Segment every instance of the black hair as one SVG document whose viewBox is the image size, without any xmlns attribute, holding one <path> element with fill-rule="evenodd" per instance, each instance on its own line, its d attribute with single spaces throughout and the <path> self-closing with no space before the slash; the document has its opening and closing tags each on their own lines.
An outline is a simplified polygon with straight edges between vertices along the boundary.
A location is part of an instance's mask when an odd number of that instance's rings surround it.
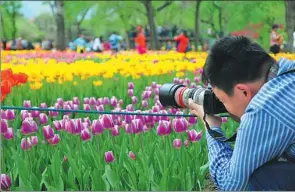
<svg viewBox="0 0 295 192">
<path fill-rule="evenodd" d="M 188 31 L 184 30 L 182 31 L 185 37 L 188 37 L 187 32 Z"/>
<path fill-rule="evenodd" d="M 209 53 L 205 63 L 203 73 L 202 80 L 210 83 L 212 87 L 217 87 L 222 90 L 226 93 L 231 96 L 233 93 L 233 88 L 237 83 L 241 83 L 254 82 L 262 78 L 266 78 L 266 75 L 272 64 L 276 62 L 258 43 L 253 41 L 247 37 L 241 36 L 228 36 L 219 40 L 214 44 Z"/>
<path fill-rule="evenodd" d="M 280 27 L 276 24 L 273 24 L 272 27 L 272 29 L 276 29 Z"/>
</svg>

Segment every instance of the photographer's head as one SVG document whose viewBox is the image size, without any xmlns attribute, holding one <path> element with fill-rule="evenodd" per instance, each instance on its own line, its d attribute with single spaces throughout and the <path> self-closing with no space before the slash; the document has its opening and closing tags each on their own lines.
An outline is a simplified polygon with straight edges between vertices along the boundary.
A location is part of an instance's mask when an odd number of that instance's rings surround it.
<svg viewBox="0 0 295 192">
<path fill-rule="evenodd" d="M 210 83 L 217 98 L 223 103 L 227 110 L 229 112 L 236 116 L 241 117 L 250 101 L 265 82 L 268 71 L 271 65 L 276 62 L 259 44 L 246 37 L 240 36 L 236 37 L 230 36 L 231 37 L 226 37 L 216 42 L 209 54 L 204 67 L 204 79 Z"/>
</svg>

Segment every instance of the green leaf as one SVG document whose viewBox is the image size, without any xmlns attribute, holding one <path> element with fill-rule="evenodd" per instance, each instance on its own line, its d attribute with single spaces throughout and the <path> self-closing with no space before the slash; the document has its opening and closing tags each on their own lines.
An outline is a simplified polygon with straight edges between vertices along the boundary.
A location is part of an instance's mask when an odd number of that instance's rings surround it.
<svg viewBox="0 0 295 192">
<path fill-rule="evenodd" d="M 127 178 L 130 178 L 131 182 L 131 188 L 137 189 L 136 180 L 136 175 L 133 169 L 132 169 L 130 161 L 132 160 L 126 159 L 123 164 L 124 167 L 127 171 L 129 177 Z"/>
<path fill-rule="evenodd" d="M 90 167 L 88 167 L 83 176 L 83 184 L 85 186 L 83 186 L 85 191 L 90 190 L 86 188 L 89 187 L 89 180 L 90 176 L 89 178 L 91 171 L 92 168 Z"/>
<path fill-rule="evenodd" d="M 200 175 L 204 176 L 207 171 L 208 173 L 209 167 L 209 160 L 206 164 L 200 167 Z"/>
<path fill-rule="evenodd" d="M 67 174 L 67 183 L 66 181 L 67 186 L 71 187 L 73 189 L 78 191 L 79 190 L 76 184 L 75 183 L 75 179 L 74 174 L 71 167 L 70 166 Z"/>
<path fill-rule="evenodd" d="M 160 189 L 166 191 L 167 189 L 167 179 L 168 169 L 165 169 L 161 179 L 160 182 Z"/>
<path fill-rule="evenodd" d="M 59 176 L 61 172 L 61 168 L 62 160 L 60 156 L 59 151 L 55 151 L 55 152 L 52 157 L 51 166 L 51 170 L 52 176 L 54 180 L 55 185 L 56 185 L 59 183 L 59 179 L 60 177 Z"/>
<path fill-rule="evenodd" d="M 38 180 L 38 178 L 33 172 L 31 175 L 31 183 L 33 187 L 34 190 L 36 191 L 41 190 L 40 186 L 41 178 L 40 176 Z"/>
<path fill-rule="evenodd" d="M 96 170 L 94 170 L 92 176 L 91 174 L 92 182 L 92 189 L 90 190 L 95 191 L 99 191 L 97 190 L 101 191 L 105 190 L 105 187 L 103 185 L 104 181 L 102 177 L 100 177 L 101 173 L 100 171 Z M 107 189 L 109 192 L 109 188 Z M 109 186 L 109 184 L 107 185 Z"/>
<path fill-rule="evenodd" d="M 73 159 L 72 156 L 71 157 L 68 153 L 66 156 L 67 156 L 69 164 L 78 180 L 80 181 L 81 179 L 81 174 L 80 170 L 79 170 L 75 160 L 76 160 L 78 159 Z"/>
<path fill-rule="evenodd" d="M 193 187 L 192 180 L 190 172 L 189 167 L 187 167 L 186 175 L 185 179 L 186 177 L 185 181 L 186 179 L 186 189 L 185 190 L 191 191 Z"/>
<path fill-rule="evenodd" d="M 105 173 L 106 177 L 110 184 L 113 189 L 116 190 L 118 189 L 119 179 L 117 174 L 111 169 L 110 165 L 106 165 L 105 168 Z"/>
<path fill-rule="evenodd" d="M 106 191 L 110 191 L 110 186 L 111 188 L 109 181 L 107 180 L 106 173 L 104 173 L 102 177 L 102 178 L 104 182 L 106 187 Z"/>
</svg>

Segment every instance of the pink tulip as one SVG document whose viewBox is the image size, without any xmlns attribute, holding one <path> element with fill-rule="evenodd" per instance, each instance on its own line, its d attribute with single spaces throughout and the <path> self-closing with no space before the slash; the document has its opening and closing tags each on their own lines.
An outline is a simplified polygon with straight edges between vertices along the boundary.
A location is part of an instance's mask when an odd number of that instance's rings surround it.
<svg viewBox="0 0 295 192">
<path fill-rule="evenodd" d="M 117 103 L 117 101 L 116 97 L 113 96 L 110 101 L 112 107 L 116 107 Z"/>
<path fill-rule="evenodd" d="M 135 154 L 131 151 L 129 151 L 129 157 L 134 160 L 136 160 L 136 158 Z"/>
<path fill-rule="evenodd" d="M 202 132 L 197 132 L 196 130 L 192 129 L 193 130 L 189 130 L 188 133 L 188 137 L 189 141 L 193 142 L 197 142 L 201 139 L 202 135 Z"/>
<path fill-rule="evenodd" d="M 160 120 L 164 120 L 169 121 L 169 117 L 165 115 L 169 113 L 166 111 L 162 111 L 158 113 L 162 114 L 166 114 L 162 116 L 160 116 Z"/>
<path fill-rule="evenodd" d="M 172 121 L 172 125 L 174 128 L 175 132 L 180 133 L 185 132 L 187 130 L 188 124 L 186 119 L 182 118 L 177 118 Z"/>
<path fill-rule="evenodd" d="M 74 105 L 75 104 L 80 105 L 80 101 L 78 97 L 74 97 L 72 100 Z"/>
<path fill-rule="evenodd" d="M 45 139 L 47 140 L 53 138 L 54 136 L 54 132 L 50 125 L 46 125 L 48 126 L 44 126 L 42 130 L 43 130 L 43 134 Z"/>
<path fill-rule="evenodd" d="M 41 103 L 40 106 L 40 108 L 47 108 L 47 104 L 45 103 Z"/>
<path fill-rule="evenodd" d="M 62 124 L 62 120 L 56 120 L 52 122 L 54 123 L 53 124 L 57 132 L 58 131 L 63 129 Z"/>
<path fill-rule="evenodd" d="M 27 138 L 22 138 L 21 143 L 21 148 L 26 151 L 30 150 L 32 148 L 32 144 L 30 138 L 29 137 Z"/>
<path fill-rule="evenodd" d="M 63 109 L 66 110 L 72 110 L 71 106 L 68 104 L 64 104 Z M 68 115 L 72 113 L 70 112 L 65 112 L 64 114 Z"/>
<path fill-rule="evenodd" d="M 5 134 L 3 133 L 7 132 L 8 128 L 8 121 L 5 119 L 1 119 L 1 134 Z"/>
<path fill-rule="evenodd" d="M 184 79 L 179 79 L 179 84 L 184 84 Z"/>
<path fill-rule="evenodd" d="M 26 110 L 21 110 L 21 116 L 22 120 L 23 120 L 28 117 L 31 117 L 31 114 Z"/>
<path fill-rule="evenodd" d="M 7 120 L 14 120 L 15 118 L 15 111 L 13 110 L 8 109 L 6 112 L 6 116 Z"/>
<path fill-rule="evenodd" d="M 40 120 L 40 124 L 47 124 L 48 122 L 48 118 L 46 114 L 42 113 L 41 112 L 39 116 Z"/>
<path fill-rule="evenodd" d="M 228 118 L 227 117 L 223 117 L 221 118 L 222 122 L 222 123 L 226 123 L 228 120 Z"/>
<path fill-rule="evenodd" d="M 105 114 L 101 116 L 102 121 L 104 128 L 108 129 L 109 128 L 113 128 L 114 126 L 112 116 L 107 114 Z"/>
<path fill-rule="evenodd" d="M 134 108 L 132 104 L 130 104 L 126 106 L 126 110 L 129 111 L 134 111 Z"/>
<path fill-rule="evenodd" d="M 129 82 L 128 85 L 128 89 L 134 89 L 134 83 L 133 82 Z"/>
<path fill-rule="evenodd" d="M 118 102 L 119 106 L 122 106 L 123 104 L 123 100 L 121 98 Z"/>
<path fill-rule="evenodd" d="M 81 132 L 81 138 L 83 141 L 87 141 L 91 139 L 91 135 L 90 134 L 89 129 L 83 129 Z"/>
<path fill-rule="evenodd" d="M 88 111 L 92 110 L 91 109 L 90 105 L 88 104 L 83 104 L 83 110 Z"/>
<path fill-rule="evenodd" d="M 114 161 L 114 155 L 112 151 L 107 151 L 106 153 L 105 151 L 104 158 L 105 156 L 105 161 L 108 163 L 110 163 Z"/>
<path fill-rule="evenodd" d="M 99 105 L 103 105 L 103 99 L 102 98 L 98 98 L 97 101 L 97 103 L 95 104 Z"/>
<path fill-rule="evenodd" d="M 23 105 L 25 108 L 30 108 L 31 106 L 31 101 L 29 100 L 24 100 Z"/>
<path fill-rule="evenodd" d="M 60 138 L 58 134 L 54 134 L 54 136 L 50 139 L 47 140 L 50 145 L 57 145 L 59 142 Z"/>
<path fill-rule="evenodd" d="M 190 79 L 186 78 L 185 77 L 185 82 L 189 85 L 191 83 Z"/>
<path fill-rule="evenodd" d="M 6 110 L 5 112 L 2 108 L 1 110 L 1 119 L 6 119 L 7 118 L 6 115 Z"/>
<path fill-rule="evenodd" d="M 28 118 L 26 118 L 22 123 L 20 132 L 24 135 L 29 135 L 34 133 L 37 132 L 38 128 L 38 126 L 36 122 Z"/>
<path fill-rule="evenodd" d="M 110 104 L 110 101 L 108 97 L 104 97 L 103 100 L 103 104 L 106 105 Z"/>
<path fill-rule="evenodd" d="M 57 117 L 58 115 L 58 111 L 49 111 L 49 116 L 53 117 Z M 52 107 L 50 107 L 50 109 L 55 109 Z"/>
<path fill-rule="evenodd" d="M 91 119 L 90 121 L 89 117 L 87 117 L 82 120 L 86 123 L 87 123 L 87 128 L 91 126 Z"/>
<path fill-rule="evenodd" d="M 96 106 L 96 110 L 99 111 L 104 111 L 104 106 L 102 105 L 98 105 L 100 106 Z"/>
<path fill-rule="evenodd" d="M 195 83 L 191 83 L 190 87 L 192 88 L 196 88 L 197 86 Z"/>
<path fill-rule="evenodd" d="M 133 133 L 137 134 L 142 132 L 143 130 L 143 126 L 144 126 L 143 122 L 139 119 L 134 119 L 134 121 L 133 119 L 131 123 L 132 131 Z"/>
<path fill-rule="evenodd" d="M 179 84 L 179 78 L 174 78 L 173 81 L 175 84 Z"/>
<path fill-rule="evenodd" d="M 131 98 L 132 102 L 132 104 L 135 104 L 139 101 L 138 100 L 136 96 L 132 96 Z"/>
<path fill-rule="evenodd" d="M 120 133 L 119 127 L 120 126 L 116 125 L 112 128 L 112 136 L 118 136 Z"/>
<path fill-rule="evenodd" d="M 86 97 L 84 99 L 84 104 L 89 104 L 89 99 L 90 98 Z"/>
<path fill-rule="evenodd" d="M 96 105 L 96 99 L 93 97 L 92 96 L 89 100 L 89 104 L 93 106 Z"/>
<path fill-rule="evenodd" d="M 65 129 L 68 133 L 75 134 L 80 134 L 81 130 L 78 130 L 78 128 L 76 124 L 76 121 L 72 119 L 65 121 Z"/>
<path fill-rule="evenodd" d="M 133 130 L 131 125 L 127 123 L 124 125 L 124 128 L 127 134 L 129 134 L 133 133 Z"/>
<path fill-rule="evenodd" d="M 64 102 L 65 101 L 61 98 L 57 98 L 57 101 L 58 105 L 62 106 Z"/>
<path fill-rule="evenodd" d="M 147 108 L 148 106 L 148 102 L 145 100 L 142 101 L 142 106 L 143 108 Z"/>
<path fill-rule="evenodd" d="M 182 143 L 180 139 L 175 139 L 174 138 L 173 143 L 174 148 L 179 149 L 181 148 Z"/>
<path fill-rule="evenodd" d="M 159 88 L 155 88 L 154 90 L 154 94 L 157 95 L 159 95 L 159 91 L 160 93 Z"/>
<path fill-rule="evenodd" d="M 31 143 L 34 147 L 35 146 L 38 144 L 38 137 L 36 136 L 31 136 Z"/>
<path fill-rule="evenodd" d="M 14 133 L 12 128 L 8 128 L 6 132 L 4 134 L 4 138 L 7 140 L 12 140 L 14 137 Z"/>
<path fill-rule="evenodd" d="M 161 136 L 169 135 L 172 131 L 172 127 L 170 121 L 161 120 L 160 119 L 159 124 L 157 128 L 157 134 Z"/>
<path fill-rule="evenodd" d="M 11 180 L 9 176 L 5 174 L 1 174 L 1 190 L 5 191 L 9 189 L 10 188 L 12 184 Z"/>
<path fill-rule="evenodd" d="M 134 94 L 134 90 L 132 89 L 128 89 L 128 91 L 127 92 L 129 97 L 132 97 Z"/>
<path fill-rule="evenodd" d="M 195 117 L 188 117 L 188 123 L 192 125 L 197 123 L 197 118 Z"/>
<path fill-rule="evenodd" d="M 189 144 L 189 142 L 190 141 L 186 140 L 185 139 L 184 144 L 187 148 Z"/>
<path fill-rule="evenodd" d="M 37 110 L 32 110 L 31 114 L 33 118 L 39 118 L 39 116 L 41 112 Z M 38 107 L 34 107 L 32 108 L 36 108 Z"/>
<path fill-rule="evenodd" d="M 199 77 L 195 77 L 194 80 L 197 84 L 198 83 L 200 82 L 200 78 Z"/>
<path fill-rule="evenodd" d="M 156 82 L 152 82 L 152 86 L 150 87 L 154 88 L 152 89 L 157 88 L 157 83 Z"/>
</svg>

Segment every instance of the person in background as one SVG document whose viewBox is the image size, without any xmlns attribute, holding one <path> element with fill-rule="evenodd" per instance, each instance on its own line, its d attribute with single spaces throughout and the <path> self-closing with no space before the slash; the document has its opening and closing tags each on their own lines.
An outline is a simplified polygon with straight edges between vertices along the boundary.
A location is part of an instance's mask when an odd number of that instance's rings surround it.
<svg viewBox="0 0 295 192">
<path fill-rule="evenodd" d="M 147 52 L 146 45 L 146 40 L 143 30 L 144 29 L 140 26 L 139 25 L 137 29 L 138 31 L 137 36 L 135 38 L 137 52 L 140 54 L 145 54 Z"/>
<path fill-rule="evenodd" d="M 279 41 L 281 37 L 282 39 L 281 34 L 280 36 L 277 32 L 278 28 L 279 28 L 277 24 L 275 24 L 272 26 L 272 30 L 270 36 L 270 51 L 274 54 L 276 54 L 280 52 L 280 48 Z"/>
<path fill-rule="evenodd" d="M 4 40 L 2 40 L 2 49 L 5 50 L 7 49 L 7 42 L 4 38 Z"/>
<path fill-rule="evenodd" d="M 110 35 L 109 40 L 111 46 L 112 54 L 112 55 L 116 55 L 119 52 L 120 48 L 120 41 L 123 39 L 122 36 L 117 35 L 117 32 L 114 32 Z"/>
<path fill-rule="evenodd" d="M 186 53 L 187 51 L 188 46 L 189 42 L 189 37 L 188 39 L 187 33 L 188 32 L 184 31 L 180 33 L 180 35 L 174 38 L 177 43 L 177 52 L 182 53 Z"/>
<path fill-rule="evenodd" d="M 171 41 L 167 41 L 166 45 L 165 50 L 169 51 L 172 50 L 173 47 Z"/>
<path fill-rule="evenodd" d="M 94 52 L 102 52 L 103 51 L 102 36 L 98 37 L 97 36 L 94 40 L 93 47 L 92 48 Z"/>
<path fill-rule="evenodd" d="M 79 53 L 81 53 L 85 52 L 86 46 L 87 48 L 87 43 L 83 34 L 80 34 L 80 37 L 75 40 L 74 43 L 77 49 L 76 51 Z"/>
</svg>

